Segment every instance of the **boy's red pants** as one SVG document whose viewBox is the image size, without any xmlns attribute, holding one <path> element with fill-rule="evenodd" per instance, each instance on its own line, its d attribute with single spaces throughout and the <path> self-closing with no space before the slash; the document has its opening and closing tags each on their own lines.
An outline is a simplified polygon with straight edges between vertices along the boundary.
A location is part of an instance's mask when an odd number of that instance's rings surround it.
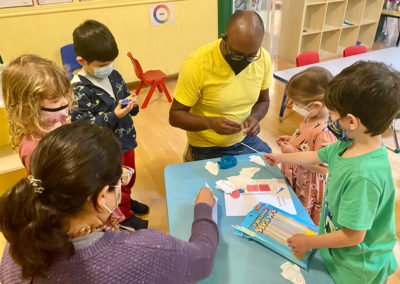
<svg viewBox="0 0 400 284">
<path fill-rule="evenodd" d="M 132 217 L 133 213 L 131 210 L 130 200 L 131 198 L 131 189 L 135 183 L 136 175 L 135 162 L 135 158 L 134 149 L 122 154 L 121 159 L 122 165 L 127 166 L 135 170 L 130 181 L 128 185 L 123 185 L 121 188 L 121 201 L 119 205 L 119 208 L 124 215 L 127 220 L 128 218 Z"/>
</svg>

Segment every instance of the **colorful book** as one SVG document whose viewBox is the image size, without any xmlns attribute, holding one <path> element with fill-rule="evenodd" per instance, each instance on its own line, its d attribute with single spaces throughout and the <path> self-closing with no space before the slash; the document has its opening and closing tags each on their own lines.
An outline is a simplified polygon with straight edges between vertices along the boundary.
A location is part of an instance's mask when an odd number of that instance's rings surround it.
<svg viewBox="0 0 400 284">
<path fill-rule="evenodd" d="M 303 234 L 314 235 L 318 234 L 318 227 L 311 222 L 306 221 L 279 209 L 271 205 L 259 202 L 250 213 L 249 212 L 240 226 L 235 226 L 235 234 L 245 238 L 252 239 L 260 243 L 270 249 L 302 267 L 308 270 L 309 261 L 317 250 L 311 250 L 303 255 L 294 255 L 286 240 L 296 234 Z"/>
</svg>

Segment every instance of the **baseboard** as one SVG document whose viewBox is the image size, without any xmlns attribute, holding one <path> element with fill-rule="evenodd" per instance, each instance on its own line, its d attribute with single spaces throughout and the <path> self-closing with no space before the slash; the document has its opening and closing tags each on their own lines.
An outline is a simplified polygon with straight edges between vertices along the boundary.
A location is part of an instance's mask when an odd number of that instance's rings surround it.
<svg viewBox="0 0 400 284">
<path fill-rule="evenodd" d="M 132 91 L 136 90 L 140 83 L 140 81 L 136 81 L 132 82 L 126 83 L 127 86 L 130 91 Z M 177 80 L 178 76 L 178 73 L 174 73 L 176 74 L 167 75 L 167 79 L 165 80 L 166 82 L 170 81 Z"/>
</svg>

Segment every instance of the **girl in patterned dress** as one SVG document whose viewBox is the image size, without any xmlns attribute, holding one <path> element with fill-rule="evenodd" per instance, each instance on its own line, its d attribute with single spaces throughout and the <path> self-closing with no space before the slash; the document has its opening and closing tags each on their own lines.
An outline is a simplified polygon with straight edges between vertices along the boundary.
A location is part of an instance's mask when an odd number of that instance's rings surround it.
<svg viewBox="0 0 400 284">
<path fill-rule="evenodd" d="M 329 82 L 333 77 L 331 73 L 325 69 L 320 67 L 311 67 L 292 77 L 289 81 L 286 88 L 286 92 L 294 111 L 305 117 L 295 132 L 292 136 L 278 136 L 277 143 L 281 149 L 282 153 L 286 153 L 312 151 L 316 151 L 336 141 L 334 135 L 327 129 L 328 115 L 328 111 L 323 102 L 325 90 Z M 318 227 L 321 208 L 328 169 L 325 165 L 302 166 L 289 163 L 283 163 L 281 170 L 288 180 L 293 189 L 314 222 Z"/>
</svg>

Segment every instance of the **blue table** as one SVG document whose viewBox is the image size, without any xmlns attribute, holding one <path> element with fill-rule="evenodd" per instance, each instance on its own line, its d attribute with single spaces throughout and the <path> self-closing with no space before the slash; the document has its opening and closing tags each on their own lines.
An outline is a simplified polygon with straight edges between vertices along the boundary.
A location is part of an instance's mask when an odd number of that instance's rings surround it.
<svg viewBox="0 0 400 284">
<path fill-rule="evenodd" d="M 213 188 L 218 201 L 218 224 L 220 240 L 213 271 L 209 277 L 200 283 L 277 283 L 291 283 L 280 275 L 281 271 L 280 266 L 288 260 L 256 242 L 239 237 L 233 234 L 233 229 L 231 225 L 239 225 L 245 216 L 233 217 L 226 217 L 225 212 L 225 203 L 222 191 L 215 189 L 215 181 L 238 174 L 242 168 L 253 167 L 261 167 L 250 162 L 249 154 L 237 156 L 238 165 L 233 168 L 225 170 L 220 170 L 218 176 L 211 175 L 204 167 L 207 160 L 171 165 L 165 168 L 164 172 L 169 226 L 170 234 L 184 240 L 188 240 L 191 232 L 191 224 L 193 220 L 193 212 L 194 202 L 199 190 L 206 182 Z M 330 284 L 334 282 L 328 273 L 320 255 L 318 252 L 310 262 L 309 270 L 300 269 L 307 284 L 318 283 Z M 253 177 L 257 179 L 266 178 L 283 178 L 282 172 L 276 167 L 262 167 L 259 172 Z M 294 192 L 290 190 L 297 213 L 299 217 L 311 220 Z M 220 159 L 211 159 L 214 163 Z"/>
</svg>

